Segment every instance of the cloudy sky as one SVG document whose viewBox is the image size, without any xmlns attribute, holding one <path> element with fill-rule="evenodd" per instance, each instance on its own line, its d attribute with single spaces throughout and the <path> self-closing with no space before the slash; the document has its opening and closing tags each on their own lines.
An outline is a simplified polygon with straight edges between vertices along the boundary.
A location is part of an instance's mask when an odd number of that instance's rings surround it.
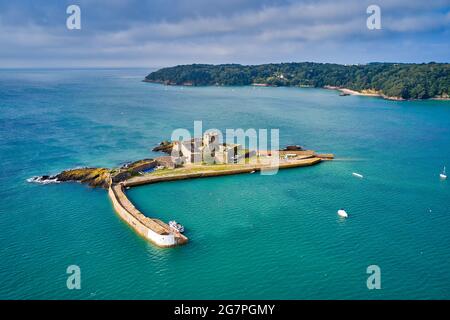
<svg viewBox="0 0 450 320">
<path fill-rule="evenodd" d="M 374 61 L 409 62 L 450 62 L 450 0 L 325 0 L 315 1 L 293 0 L 76 0 L 0 0 L 0 67 L 159 67 L 190 63 L 231 63 L 254 64 L 273 62 L 310 61 L 344 63 L 364 63 Z M 67 30 L 66 25 L 66 7 L 76 3 L 81 9 L 81 30 Z M 381 7 L 381 30 L 369 30 L 366 25 L 367 14 L 366 10 L 371 3 Z"/>
</svg>

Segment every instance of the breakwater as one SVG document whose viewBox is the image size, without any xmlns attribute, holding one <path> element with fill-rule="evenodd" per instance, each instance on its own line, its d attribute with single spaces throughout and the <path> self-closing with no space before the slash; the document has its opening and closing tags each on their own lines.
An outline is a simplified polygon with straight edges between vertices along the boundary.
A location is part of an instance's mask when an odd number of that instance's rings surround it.
<svg viewBox="0 0 450 320">
<path fill-rule="evenodd" d="M 133 187 L 141 185 L 150 184 L 161 182 L 191 179 L 198 178 L 221 176 L 230 175 L 249 173 L 254 171 L 257 172 L 263 170 L 270 170 L 275 168 L 265 165 L 247 165 L 237 168 L 221 170 L 207 170 L 207 168 L 203 171 L 177 173 L 177 170 L 172 170 L 175 172 L 160 176 L 154 175 L 148 175 L 130 178 L 122 183 L 126 187 Z M 286 162 L 280 162 L 278 169 L 294 168 L 296 167 L 311 166 L 319 163 L 323 160 L 318 157 L 311 157 L 306 159 L 288 161 Z"/>
<path fill-rule="evenodd" d="M 140 212 L 129 200 L 124 193 L 123 186 L 120 184 L 114 184 L 109 187 L 108 194 L 113 204 L 114 209 L 122 219 L 126 222 L 138 233 L 158 246 L 163 247 L 172 247 L 186 243 L 188 238 L 172 229 L 165 223 L 157 219 L 147 217 Z"/>
<path fill-rule="evenodd" d="M 224 170 L 220 170 L 189 172 L 178 172 L 174 169 L 173 172 L 158 176 L 152 174 L 131 178 L 125 181 L 115 184 L 111 183 L 108 190 L 108 194 L 115 210 L 121 218 L 131 226 L 136 232 L 160 247 L 172 247 L 184 244 L 188 242 L 188 238 L 175 230 L 161 220 L 147 217 L 136 208 L 127 197 L 124 190 L 126 188 L 142 185 L 168 181 L 184 180 L 198 178 L 241 174 L 274 169 L 266 165 L 246 165 L 243 167 Z M 318 157 L 311 157 L 304 159 L 284 162 L 279 164 L 278 169 L 316 165 L 323 160 Z"/>
</svg>

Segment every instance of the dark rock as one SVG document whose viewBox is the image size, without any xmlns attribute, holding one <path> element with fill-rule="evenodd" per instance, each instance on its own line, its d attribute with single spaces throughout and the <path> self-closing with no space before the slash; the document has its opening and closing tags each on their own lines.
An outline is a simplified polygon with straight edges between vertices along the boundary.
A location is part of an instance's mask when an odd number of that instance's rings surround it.
<svg viewBox="0 0 450 320">
<path fill-rule="evenodd" d="M 116 183 L 127 180 L 127 179 L 131 177 L 133 175 L 130 172 L 126 171 L 122 172 L 121 172 L 112 177 L 112 181 L 115 183 Z"/>
<path fill-rule="evenodd" d="M 110 179 L 110 170 L 105 168 L 78 168 L 64 171 L 55 176 L 57 180 L 62 182 L 69 181 L 76 181 L 87 184 L 93 187 L 99 187 L 108 188 Z"/>
<path fill-rule="evenodd" d="M 173 143 L 167 140 L 160 143 L 160 144 L 152 149 L 152 151 L 157 152 L 163 152 L 169 154 L 171 154 L 173 146 Z"/>
<path fill-rule="evenodd" d="M 298 145 L 290 145 L 285 147 L 282 151 L 302 151 L 304 150 L 303 147 L 302 147 Z"/>
</svg>

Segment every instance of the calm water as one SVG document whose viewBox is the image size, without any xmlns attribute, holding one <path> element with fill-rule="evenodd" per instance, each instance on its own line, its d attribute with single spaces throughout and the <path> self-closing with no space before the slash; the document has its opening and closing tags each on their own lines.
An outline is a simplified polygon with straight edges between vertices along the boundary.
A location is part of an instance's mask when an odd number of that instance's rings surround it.
<svg viewBox="0 0 450 320">
<path fill-rule="evenodd" d="M 109 298 L 169 299 L 222 298 L 275 298 L 298 299 L 308 298 L 367 299 L 403 298 L 424 299 L 450 298 L 450 181 L 440 181 L 438 175 L 444 164 L 450 167 L 450 102 L 393 102 L 364 97 L 339 97 L 336 92 L 317 89 L 278 88 L 195 88 L 167 87 L 139 82 L 149 70 L 0 70 L 0 198 L 0 298 L 104 299 Z M 164 220 L 175 219 L 185 224 L 191 242 L 185 247 L 159 250 L 135 234 L 114 212 L 105 191 L 77 184 L 39 185 L 27 183 L 26 178 L 79 166 L 115 166 L 129 160 L 155 156 L 150 150 L 153 145 L 169 137 L 173 129 L 181 127 L 191 129 L 195 120 L 203 120 L 204 128 L 279 128 L 281 144 L 299 144 L 318 151 L 335 153 L 339 160 L 308 168 L 290 169 L 273 176 L 245 175 L 158 184 L 131 189 L 129 196 L 143 212 Z M 73 264 L 80 265 L 82 274 L 82 290 L 69 291 L 66 287 L 66 267 Z M 381 266 L 382 289 L 369 291 L 366 286 L 366 267 L 373 264 Z M 351 217 L 343 222 L 335 214 L 340 207 L 345 207 Z M 352 172 L 365 174 L 364 180 L 353 177 Z"/>
</svg>

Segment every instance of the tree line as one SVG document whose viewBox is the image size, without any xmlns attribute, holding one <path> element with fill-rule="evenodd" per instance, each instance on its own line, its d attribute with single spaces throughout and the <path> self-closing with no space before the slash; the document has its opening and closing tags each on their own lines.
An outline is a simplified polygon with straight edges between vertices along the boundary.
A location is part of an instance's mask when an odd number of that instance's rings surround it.
<svg viewBox="0 0 450 320">
<path fill-rule="evenodd" d="M 213 65 L 202 64 L 182 65 L 161 69 L 151 73 L 146 77 L 146 81 L 177 85 L 209 86 L 213 85 L 224 86 L 238 86 L 256 84 L 276 86 L 307 86 L 316 87 L 333 86 L 360 91 L 365 90 L 373 90 L 390 97 L 397 97 L 405 99 L 425 99 L 435 97 L 448 97 L 450 90 L 450 64 L 444 63 L 408 64 L 392 63 L 371 63 L 363 65 L 346 65 L 303 62 L 305 63 L 290 63 L 255 65 L 243 65 L 235 64 Z"/>
</svg>

